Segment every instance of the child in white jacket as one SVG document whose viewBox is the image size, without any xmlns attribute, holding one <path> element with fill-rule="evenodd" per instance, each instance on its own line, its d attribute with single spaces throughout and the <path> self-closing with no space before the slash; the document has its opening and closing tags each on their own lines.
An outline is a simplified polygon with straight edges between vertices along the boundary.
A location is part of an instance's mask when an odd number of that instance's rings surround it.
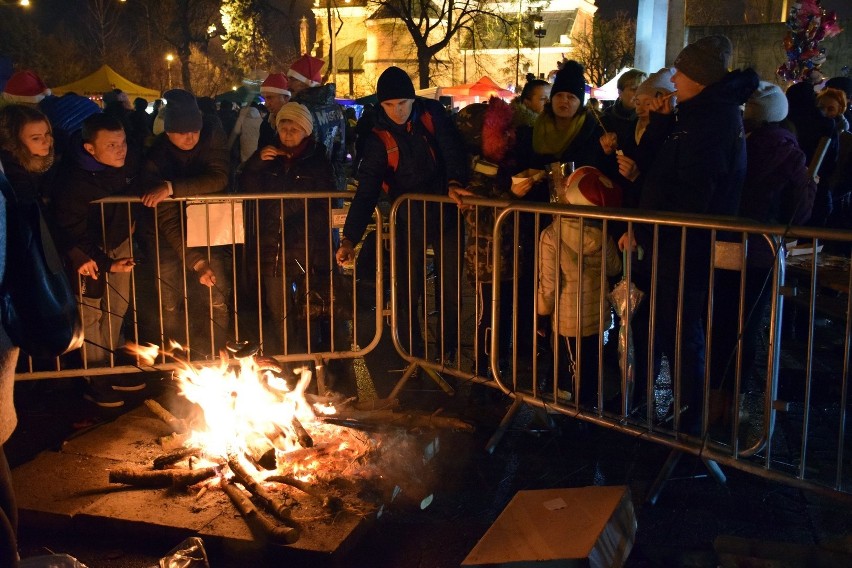
<svg viewBox="0 0 852 568">
<path fill-rule="evenodd" d="M 555 353 L 566 353 L 571 392 L 576 394 L 579 380 L 581 387 L 579 400 L 582 405 L 592 407 L 597 400 L 599 335 L 602 316 L 604 331 L 611 326 L 611 312 L 609 302 L 601 295 L 609 290 L 607 280 L 601 277 L 602 270 L 608 278 L 618 275 L 622 269 L 620 253 L 612 238 L 604 236 L 601 220 L 583 219 L 581 232 L 581 219 L 566 213 L 557 217 L 540 235 L 538 302 L 538 316 L 551 316 L 551 328 L 559 338 L 559 345 L 553 345 Z M 621 205 L 621 191 L 612 181 L 595 168 L 586 166 L 578 169 L 567 178 L 559 192 L 559 202 L 570 205 L 616 207 Z M 566 386 L 564 380 L 561 385 L 557 380 L 558 397 L 562 403 L 570 398 L 559 386 Z M 565 367 L 565 358 L 559 356 L 555 377 L 560 377 L 559 367 Z M 577 337 L 581 338 L 581 357 L 578 362 Z M 545 325 L 539 324 L 539 334 L 546 334 Z M 581 282 L 580 267 L 581 257 L 583 265 Z"/>
</svg>

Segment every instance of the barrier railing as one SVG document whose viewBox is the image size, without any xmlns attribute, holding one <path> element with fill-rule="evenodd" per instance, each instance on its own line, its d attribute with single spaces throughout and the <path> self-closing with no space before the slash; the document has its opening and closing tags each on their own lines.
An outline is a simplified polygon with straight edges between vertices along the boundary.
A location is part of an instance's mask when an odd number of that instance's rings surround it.
<svg viewBox="0 0 852 568">
<path fill-rule="evenodd" d="M 417 368 L 426 370 L 446 391 L 453 388 L 442 379 L 446 376 L 501 390 L 515 401 L 487 449 L 492 450 L 517 409 L 526 404 L 540 410 L 545 420 L 549 411 L 571 416 L 699 456 L 720 475 L 716 463 L 812 490 L 849 492 L 848 355 L 850 346 L 849 261 L 852 232 L 764 225 L 738 219 L 658 214 L 647 215 L 624 211 L 466 199 L 463 212 L 450 199 L 411 194 L 398 199 L 391 211 L 391 288 L 394 343 L 410 364 L 391 396 L 400 391 Z M 645 259 L 620 253 L 615 242 L 624 233 L 644 244 Z M 643 298 L 629 293 L 613 306 L 613 290 L 641 290 Z M 479 243 L 478 222 L 488 223 L 490 238 Z M 480 254 L 491 264 L 490 272 L 479 265 Z"/>
<path fill-rule="evenodd" d="M 255 342 L 263 352 L 283 362 L 344 360 L 367 353 L 378 344 L 382 331 L 383 310 L 368 314 L 369 323 L 358 317 L 359 294 L 375 292 L 375 305 L 383 305 L 382 239 L 377 239 L 365 267 L 360 261 L 347 270 L 339 268 L 333 256 L 346 211 L 335 206 L 350 194 L 340 192 L 266 194 L 228 194 L 170 200 L 153 209 L 143 207 L 137 198 L 108 198 L 91 204 L 97 210 L 103 234 L 111 235 L 101 246 L 113 258 L 135 258 L 133 272 L 101 274 L 97 280 L 68 272 L 79 291 L 79 301 L 88 333 L 83 349 L 49 361 L 35 360 L 22 353 L 18 380 L 173 369 L 177 365 L 162 353 L 155 365 L 144 365 L 121 349 L 125 341 L 170 349 L 173 341 L 183 346 L 182 355 L 200 363 L 215 359 L 227 343 Z M 383 233 L 383 219 L 377 209 L 375 231 Z M 360 281 L 374 282 L 374 287 L 355 286 Z"/>
</svg>

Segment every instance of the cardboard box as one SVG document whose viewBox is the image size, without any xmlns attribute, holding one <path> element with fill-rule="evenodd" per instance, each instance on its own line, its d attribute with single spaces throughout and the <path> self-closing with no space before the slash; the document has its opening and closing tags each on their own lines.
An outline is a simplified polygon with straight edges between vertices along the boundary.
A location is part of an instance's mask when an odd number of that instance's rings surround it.
<svg viewBox="0 0 852 568">
<path fill-rule="evenodd" d="M 637 523 L 628 486 L 592 487 L 522 491 L 517 493 L 462 563 L 463 566 L 522 568 L 527 566 L 539 568 L 552 567 L 587 566 L 606 568 L 622 566 L 628 557 L 635 539 Z"/>
</svg>

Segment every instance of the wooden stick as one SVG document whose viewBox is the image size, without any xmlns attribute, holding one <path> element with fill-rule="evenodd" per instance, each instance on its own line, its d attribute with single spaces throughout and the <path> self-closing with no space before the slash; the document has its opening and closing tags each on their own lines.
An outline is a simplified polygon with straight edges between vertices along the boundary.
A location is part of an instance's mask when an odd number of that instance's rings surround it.
<svg viewBox="0 0 852 568">
<path fill-rule="evenodd" d="M 254 479 L 245 469 L 236 457 L 229 457 L 228 464 L 237 481 L 238 481 L 270 512 L 282 521 L 291 526 L 296 526 L 291 514 L 290 509 L 283 501 L 273 496 Z"/>
<path fill-rule="evenodd" d="M 187 425 L 185 421 L 177 418 L 153 399 L 146 399 L 144 402 L 146 406 L 154 415 L 165 423 L 177 433 L 184 433 L 187 429 Z"/>
<path fill-rule="evenodd" d="M 176 469 L 154 470 L 145 470 L 127 467 L 117 467 L 109 471 L 109 482 L 114 483 L 153 488 L 164 487 L 171 487 L 181 488 L 189 486 L 214 476 L 217 472 L 215 467 L 204 468 L 193 470 Z"/>
<path fill-rule="evenodd" d="M 177 462 L 189 456 L 198 457 L 202 452 L 201 448 L 193 447 L 188 448 L 180 448 L 159 456 L 153 460 L 153 470 L 163 470 Z"/>
<path fill-rule="evenodd" d="M 222 489 L 229 497 L 234 505 L 252 530 L 275 544 L 292 544 L 299 539 L 300 534 L 297 528 L 281 525 L 275 525 L 263 516 L 240 489 L 229 481 L 223 478 L 221 482 Z"/>
<path fill-rule="evenodd" d="M 347 409 L 343 412 L 329 417 L 332 421 L 337 420 L 354 421 L 369 424 L 384 424 L 407 429 L 419 427 L 446 429 L 470 432 L 474 431 L 474 426 L 457 418 L 431 415 L 407 414 L 395 412 L 389 410 L 367 411 L 359 411 Z"/>
<path fill-rule="evenodd" d="M 314 487 L 307 483 L 298 479 L 291 475 L 278 475 L 265 478 L 265 482 L 275 482 L 285 484 L 295 488 L 321 501 L 323 507 L 333 510 L 338 510 L 342 508 L 343 504 L 339 498 L 327 495 L 319 491 Z"/>
<path fill-rule="evenodd" d="M 298 418 L 294 416 L 291 422 L 293 429 L 297 437 L 299 444 L 304 448 L 312 448 L 314 443 L 312 438 L 304 427 L 298 419 Z"/>
</svg>

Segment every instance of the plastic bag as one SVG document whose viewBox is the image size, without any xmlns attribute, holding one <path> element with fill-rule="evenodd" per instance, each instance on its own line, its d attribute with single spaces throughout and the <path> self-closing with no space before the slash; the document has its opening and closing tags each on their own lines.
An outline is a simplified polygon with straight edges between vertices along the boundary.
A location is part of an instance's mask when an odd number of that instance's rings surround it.
<svg viewBox="0 0 852 568">
<path fill-rule="evenodd" d="M 174 548 L 164 557 L 160 559 L 158 568 L 210 568 L 205 548 L 202 540 L 198 537 L 189 537 L 183 541 Z"/>
<path fill-rule="evenodd" d="M 19 568 L 87 568 L 87 566 L 81 563 L 75 558 L 66 554 L 52 554 L 33 557 L 21 560 L 18 564 Z"/>
</svg>

